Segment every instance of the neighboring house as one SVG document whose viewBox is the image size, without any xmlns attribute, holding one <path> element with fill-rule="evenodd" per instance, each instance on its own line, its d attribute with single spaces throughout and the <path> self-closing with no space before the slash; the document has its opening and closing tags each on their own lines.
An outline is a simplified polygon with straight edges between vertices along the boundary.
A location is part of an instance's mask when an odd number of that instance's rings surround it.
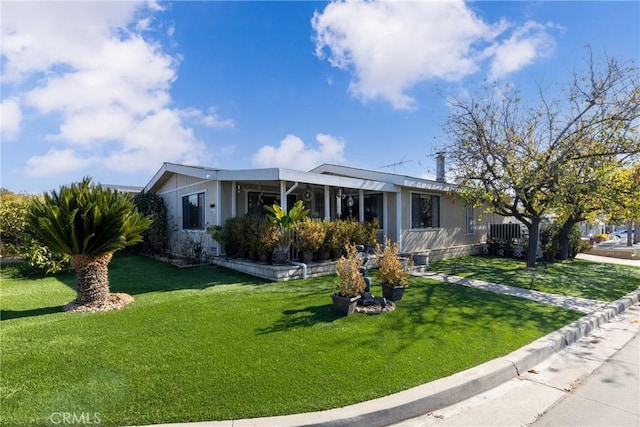
<svg viewBox="0 0 640 427">
<path fill-rule="evenodd" d="M 380 239 L 385 236 L 399 243 L 401 252 L 406 254 L 429 253 L 433 259 L 478 252 L 479 244 L 485 240 L 489 223 L 505 222 L 501 216 L 481 212 L 452 195 L 455 185 L 446 183 L 442 174 L 435 181 L 407 176 L 335 165 L 325 164 L 307 172 L 279 168 L 236 170 L 225 170 L 165 163 L 146 186 L 145 191 L 156 193 L 164 199 L 169 214 L 170 246 L 175 253 L 185 233 L 203 239 L 205 249 L 209 255 L 221 255 L 220 246 L 207 235 L 206 228 L 210 225 L 222 225 L 227 218 L 249 213 L 264 214 L 263 206 L 278 203 L 286 210 L 297 200 L 303 200 L 313 217 L 334 219 L 350 217 L 363 221 L 378 219 L 381 228 L 379 234 Z"/>
</svg>

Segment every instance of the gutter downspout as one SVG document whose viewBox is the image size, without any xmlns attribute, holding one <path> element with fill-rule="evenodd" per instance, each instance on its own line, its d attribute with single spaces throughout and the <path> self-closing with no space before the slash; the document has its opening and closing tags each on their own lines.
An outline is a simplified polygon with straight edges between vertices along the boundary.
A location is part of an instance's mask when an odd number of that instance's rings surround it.
<svg viewBox="0 0 640 427">
<path fill-rule="evenodd" d="M 306 279 L 307 277 L 307 266 L 305 263 L 293 261 L 290 260 L 289 263 L 292 265 L 299 266 L 297 267 L 302 267 L 303 271 L 302 279 Z"/>
</svg>

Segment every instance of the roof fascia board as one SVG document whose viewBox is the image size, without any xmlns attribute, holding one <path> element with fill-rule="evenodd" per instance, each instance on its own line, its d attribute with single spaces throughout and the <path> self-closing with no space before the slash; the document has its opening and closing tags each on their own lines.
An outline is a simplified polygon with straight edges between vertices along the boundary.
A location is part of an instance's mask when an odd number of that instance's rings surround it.
<svg viewBox="0 0 640 427">
<path fill-rule="evenodd" d="M 382 172 L 353 168 L 338 165 L 324 164 L 312 170 L 313 172 L 320 173 L 330 173 L 351 176 L 365 179 L 369 179 L 393 183 L 398 186 L 408 187 L 412 188 L 446 192 L 458 188 L 455 184 L 441 182 Z"/>
</svg>

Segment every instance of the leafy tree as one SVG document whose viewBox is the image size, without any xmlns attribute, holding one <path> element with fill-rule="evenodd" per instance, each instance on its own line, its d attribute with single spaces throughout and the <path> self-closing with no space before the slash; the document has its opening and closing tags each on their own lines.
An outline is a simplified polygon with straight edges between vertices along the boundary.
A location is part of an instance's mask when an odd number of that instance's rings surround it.
<svg viewBox="0 0 640 427">
<path fill-rule="evenodd" d="M 0 190 L 0 252 L 3 257 L 19 255 L 25 261 L 20 267 L 21 274 L 30 275 L 42 275 L 53 274 L 69 268 L 69 260 L 67 256 L 50 251 L 31 236 L 28 231 L 27 220 L 30 204 L 36 195 L 16 194 L 4 188 Z"/>
<path fill-rule="evenodd" d="M 166 250 L 168 246 L 168 215 L 166 206 L 163 199 L 157 194 L 143 191 L 134 196 L 134 202 L 139 212 L 153 220 L 152 225 L 143 234 L 143 241 L 136 248 L 144 253 L 163 254 Z"/>
<path fill-rule="evenodd" d="M 16 194 L 3 187 L 0 191 L 0 253 L 4 256 L 14 256 L 19 254 L 22 247 L 24 247 L 26 239 L 25 231 L 28 206 L 32 196 L 20 194 Z"/>
<path fill-rule="evenodd" d="M 634 238 L 631 231 L 634 221 L 636 230 L 640 227 L 640 162 L 638 162 L 628 167 L 619 169 L 612 177 L 609 188 L 613 195 L 615 201 L 612 205 L 611 213 L 613 218 L 617 220 L 626 220 L 627 224 L 627 245 L 632 246 Z"/>
<path fill-rule="evenodd" d="M 539 103 L 530 107 L 524 105 L 516 88 L 506 88 L 503 92 L 494 86 L 484 98 L 454 99 L 450 101 L 452 111 L 446 123 L 446 129 L 453 144 L 447 152 L 454 163 L 457 182 L 462 185 L 461 195 L 469 202 L 476 204 L 487 204 L 498 214 L 515 217 L 529 229 L 529 245 L 527 249 L 527 265 L 534 268 L 541 218 L 562 203 L 567 188 L 575 182 L 575 172 L 566 173 L 568 165 L 576 165 L 589 159 L 609 159 L 640 152 L 638 140 L 632 136 L 636 132 L 640 110 L 640 88 L 637 68 L 620 64 L 614 59 L 607 60 L 603 67 L 598 69 L 590 58 L 586 76 L 580 77 L 574 74 L 571 84 L 554 100 L 548 100 L 543 91 L 539 91 Z"/>
<path fill-rule="evenodd" d="M 33 200 L 28 215 L 28 223 L 34 236 L 52 251 L 70 255 L 72 268 L 76 271 L 77 297 L 67 308 L 82 310 L 109 310 L 119 301 L 128 302 L 121 295 L 109 294 L 108 265 L 114 252 L 127 246 L 140 242 L 144 231 L 148 229 L 152 220 L 137 212 L 128 194 L 117 192 L 92 183 L 90 178 L 84 178 L 82 182 L 60 187 L 59 191 L 53 191 Z"/>
</svg>

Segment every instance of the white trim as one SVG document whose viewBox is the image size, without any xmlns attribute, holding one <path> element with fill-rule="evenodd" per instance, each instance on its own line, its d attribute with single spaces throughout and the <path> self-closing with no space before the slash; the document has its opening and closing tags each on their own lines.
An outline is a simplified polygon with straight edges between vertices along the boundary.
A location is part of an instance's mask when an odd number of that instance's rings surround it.
<svg viewBox="0 0 640 427">
<path fill-rule="evenodd" d="M 325 218 L 326 220 L 330 220 L 331 216 L 331 209 L 330 190 L 330 186 L 326 185 L 324 185 L 324 191 L 325 211 Z"/>
<path fill-rule="evenodd" d="M 364 222 L 364 215 L 365 211 L 364 206 L 364 190 L 360 189 L 358 193 L 359 201 L 359 222 Z"/>
<path fill-rule="evenodd" d="M 162 195 L 167 194 L 172 192 L 176 192 L 196 185 L 202 185 L 200 184 L 211 182 L 208 180 L 204 180 L 202 181 L 198 181 L 198 182 L 186 185 L 172 189 L 167 190 L 157 193 L 158 195 Z M 194 193 L 201 192 L 201 191 L 198 191 Z M 188 193 L 191 194 L 195 194 L 193 193 Z M 205 190 L 207 189 L 203 190 L 203 191 L 207 191 Z"/>
<path fill-rule="evenodd" d="M 399 250 L 401 252 L 403 251 L 402 232 L 402 192 L 396 193 L 396 216 L 397 220 L 396 223 L 397 235 Z"/>
</svg>

